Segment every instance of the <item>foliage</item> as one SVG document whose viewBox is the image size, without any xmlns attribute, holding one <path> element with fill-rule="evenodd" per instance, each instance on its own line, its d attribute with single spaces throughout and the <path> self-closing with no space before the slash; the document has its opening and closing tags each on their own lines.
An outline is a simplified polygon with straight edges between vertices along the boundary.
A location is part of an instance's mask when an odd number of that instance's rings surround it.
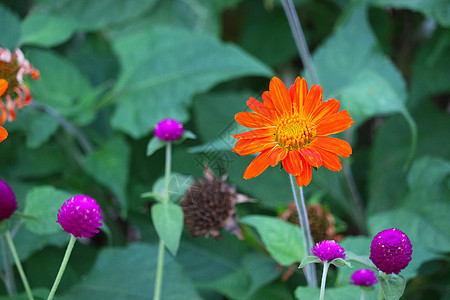
<svg viewBox="0 0 450 300">
<path fill-rule="evenodd" d="M 150 299 L 154 286 L 159 235 L 168 247 L 164 264 L 163 299 L 316 299 L 320 291 L 306 286 L 303 274 L 297 267 L 306 255 L 300 228 L 277 218 L 293 200 L 287 175 L 274 167 L 256 178 L 247 181 L 241 178 L 252 157 L 240 157 L 231 151 L 234 141 L 229 135 L 244 131 L 234 123 L 234 114 L 245 109 L 245 102 L 251 96 L 260 99 L 272 76 L 278 76 L 289 86 L 299 73 L 310 80 L 299 59 L 282 6 L 278 1 L 200 0 L 105 0 L 99 1 L 41 0 L 37 1 L 2 1 L 0 7 L 0 46 L 12 50 L 19 46 L 29 61 L 40 71 L 40 81 L 25 80 L 33 96 L 33 104 L 18 111 L 17 120 L 3 125 L 9 132 L 8 138 L 0 144 L 0 178 L 10 184 L 18 198 L 19 212 L 10 222 L 17 250 L 35 295 L 45 298 L 57 271 L 67 240 L 56 220 L 57 211 L 66 199 L 76 194 L 86 194 L 96 199 L 102 208 L 104 225 L 100 234 L 85 244 L 77 243 L 57 295 L 59 299 Z M 333 213 L 343 239 L 341 243 L 354 269 L 330 267 L 326 299 L 359 299 L 360 288 L 349 285 L 351 273 L 361 267 L 374 267 L 368 259 L 372 237 L 381 230 L 396 227 L 407 233 L 413 245 L 413 260 L 399 276 L 379 279 L 392 299 L 398 299 L 406 283 L 403 299 L 440 299 L 448 289 L 448 275 L 450 189 L 449 96 L 450 15 L 447 1 L 340 0 L 295 2 L 325 97 L 338 99 L 356 122 L 345 139 L 352 145 L 353 153 L 339 174 L 320 168 L 313 172 L 312 183 L 304 189 L 307 201 L 320 203 Z M 210 238 L 192 238 L 182 227 L 182 212 L 177 203 L 193 180 L 202 176 L 205 162 L 219 178 L 226 173 L 238 192 L 249 196 L 255 203 L 236 204 L 243 241 L 223 230 L 221 242 Z M 152 127 L 163 118 L 176 118 L 189 132 L 188 139 L 173 145 L 173 170 L 169 187 L 170 203 L 160 203 L 164 193 L 164 144 L 152 136 Z M 4 285 L 0 284 L 0 299 L 27 299 L 22 296 L 7 297 Z M 2 274 L 13 262 L 0 260 Z M 366 299 L 376 299 L 377 290 L 366 292 Z M 16 273 L 18 294 L 25 292 Z"/>
</svg>

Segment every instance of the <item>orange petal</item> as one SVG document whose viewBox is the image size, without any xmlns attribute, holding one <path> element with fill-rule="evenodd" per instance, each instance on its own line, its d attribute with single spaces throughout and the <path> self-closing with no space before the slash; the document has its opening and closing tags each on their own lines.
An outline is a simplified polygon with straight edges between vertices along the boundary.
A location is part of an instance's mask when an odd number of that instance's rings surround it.
<svg viewBox="0 0 450 300">
<path fill-rule="evenodd" d="M 340 107 L 340 102 L 335 99 L 330 99 L 320 104 L 314 111 L 311 116 L 311 122 L 315 123 L 319 121 L 323 116 L 334 114 L 338 112 Z"/>
<path fill-rule="evenodd" d="M 309 184 L 311 182 L 312 176 L 312 167 L 308 165 L 306 165 L 303 169 L 302 175 L 296 176 L 296 180 L 299 187 L 305 186 Z"/>
<path fill-rule="evenodd" d="M 248 131 L 241 133 L 233 135 L 232 136 L 233 138 L 240 139 L 249 139 L 262 138 L 270 136 L 274 139 L 274 128 L 265 128 L 263 129 L 257 129 Z"/>
<path fill-rule="evenodd" d="M 269 150 L 268 150 L 261 152 L 249 165 L 245 171 L 243 177 L 244 179 L 248 179 L 256 177 L 266 170 L 269 165 Z"/>
<path fill-rule="evenodd" d="M 256 128 L 267 127 L 273 125 L 273 122 L 269 119 L 259 114 L 248 112 L 240 112 L 235 115 L 235 119 L 240 125 L 251 128 Z"/>
<path fill-rule="evenodd" d="M 303 110 L 303 104 L 306 98 L 308 91 L 307 83 L 305 79 L 306 78 L 303 78 L 297 77 L 293 85 L 290 87 L 289 92 L 292 100 L 293 106 L 293 111 L 294 113 L 298 113 Z"/>
<path fill-rule="evenodd" d="M 350 145 L 344 140 L 332 137 L 317 137 L 310 145 L 314 147 L 318 147 L 319 148 L 338 155 L 342 157 L 349 157 L 352 153 L 352 149 Z"/>
<path fill-rule="evenodd" d="M 238 140 L 234 147 L 232 151 L 239 154 L 243 156 L 257 153 L 262 151 L 268 148 L 271 148 L 276 145 L 276 142 L 271 139 L 268 138 L 264 139 L 244 139 Z"/>
<path fill-rule="evenodd" d="M 8 134 L 7 130 L 1 126 L 0 127 L 0 142 L 1 142 L 7 138 Z"/>
<path fill-rule="evenodd" d="M 322 159 L 322 165 L 328 169 L 332 171 L 340 171 L 342 168 L 341 162 L 338 156 L 335 154 L 325 150 L 319 149 L 318 150 Z"/>
<path fill-rule="evenodd" d="M 4 124 L 6 122 L 7 118 L 7 113 L 6 108 L 2 102 L 0 100 L 0 113 L 1 111 L 0 118 L 0 125 Z"/>
<path fill-rule="evenodd" d="M 305 116 L 309 119 L 316 108 L 318 106 L 322 103 L 322 99 L 323 91 L 321 86 L 317 85 L 313 85 L 307 95 L 305 99 L 305 101 L 303 105 L 303 112 Z"/>
<path fill-rule="evenodd" d="M 264 116 L 270 119 L 272 119 L 276 118 L 276 114 L 274 114 L 275 110 L 274 109 L 270 109 L 265 106 L 264 103 L 259 102 L 259 101 L 252 97 L 250 97 L 250 98 L 247 102 L 247 104 L 251 110 L 252 109 L 255 112 Z"/>
<path fill-rule="evenodd" d="M 286 87 L 282 81 L 279 78 L 275 77 L 270 81 L 269 87 L 271 98 L 273 102 L 275 107 L 280 115 L 289 114 L 291 114 L 292 105 L 290 96 L 288 91 Z"/>
<path fill-rule="evenodd" d="M 308 164 L 317 168 L 321 166 L 322 164 L 320 153 L 313 148 L 309 147 L 298 150 L 304 159 Z"/>
<path fill-rule="evenodd" d="M 303 162 L 302 164 L 303 159 L 299 152 L 297 150 L 293 150 L 288 153 L 288 154 L 284 160 L 282 160 L 283 166 L 286 171 L 287 172 L 292 175 L 296 176 L 301 174 L 302 172 L 303 166 Z"/>
<path fill-rule="evenodd" d="M 2 79 L 0 79 L 0 96 L 5 92 L 8 87 L 8 82 L 6 80 Z"/>
<path fill-rule="evenodd" d="M 272 167 L 276 166 L 277 165 L 279 161 L 284 159 L 288 153 L 288 151 L 278 146 L 276 147 L 274 147 L 270 152 L 269 162 Z"/>
<path fill-rule="evenodd" d="M 326 116 L 319 120 L 316 124 L 317 131 L 315 135 L 322 136 L 338 133 L 343 131 L 349 128 L 354 122 L 351 118 L 349 113 L 346 109 L 335 114 Z"/>
</svg>

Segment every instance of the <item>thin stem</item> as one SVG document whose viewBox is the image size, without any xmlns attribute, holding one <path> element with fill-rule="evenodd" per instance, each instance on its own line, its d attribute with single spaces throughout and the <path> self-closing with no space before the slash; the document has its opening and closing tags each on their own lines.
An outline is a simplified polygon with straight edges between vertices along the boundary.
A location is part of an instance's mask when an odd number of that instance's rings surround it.
<svg viewBox="0 0 450 300">
<path fill-rule="evenodd" d="M 18 270 L 21 278 L 28 297 L 30 300 L 34 300 L 34 298 L 31 292 L 30 285 L 29 287 L 28 281 L 24 272 L 19 258 L 16 250 L 9 230 L 8 229 L 5 233 L 5 237 L 8 244 Z"/>
<path fill-rule="evenodd" d="M 159 245 L 158 254 L 158 258 L 155 283 L 154 295 L 153 299 L 155 300 L 159 300 L 161 292 L 162 286 L 163 273 L 164 257 L 165 246 L 163 241 L 160 238 Z"/>
<path fill-rule="evenodd" d="M 307 72 L 310 76 L 313 84 L 319 84 L 319 80 L 313 61 L 311 57 L 305 37 L 294 5 L 292 0 L 282 0 L 281 2 L 285 11 L 291 30 L 294 39 L 301 59 L 304 66 Z"/>
<path fill-rule="evenodd" d="M 364 289 L 361 289 L 361 293 L 360 300 L 364 300 L 365 298 L 365 293 Z"/>
<path fill-rule="evenodd" d="M 313 242 L 311 234 L 310 229 L 307 213 L 306 206 L 303 194 L 303 189 L 301 188 L 298 189 L 300 196 L 300 203 L 297 195 L 297 185 L 294 180 L 294 175 L 289 175 L 293 195 L 296 206 L 303 235 L 305 239 L 305 248 L 307 255 L 312 255 Z M 308 286 L 317 287 L 317 280 L 315 266 L 314 264 L 309 264 L 304 268 Z"/>
<path fill-rule="evenodd" d="M 6 246 L 7 242 L 5 236 L 2 236 L 1 245 L 2 246 L 2 250 L 3 264 L 5 269 L 5 273 L 4 280 L 6 289 L 9 296 L 15 295 L 17 293 L 15 281 L 10 262 Z"/>
<path fill-rule="evenodd" d="M 55 294 L 61 280 L 63 274 L 67 265 L 69 259 L 75 243 L 76 239 L 72 234 L 68 245 L 61 265 L 56 278 L 49 295 L 47 299 L 48 300 L 52 300 Z"/>
<path fill-rule="evenodd" d="M 378 295 L 377 300 L 383 300 L 384 296 L 383 289 L 380 283 L 379 286 L 379 291 Z"/>
<path fill-rule="evenodd" d="M 324 266 L 322 276 L 320 291 L 320 300 L 324 300 L 325 288 L 326 283 L 326 279 L 328 271 L 330 265 L 329 262 L 325 261 L 324 264 Z"/>
<path fill-rule="evenodd" d="M 71 122 L 67 119 L 60 115 L 56 110 L 51 107 L 41 104 L 36 101 L 31 102 L 31 106 L 46 113 L 55 118 L 66 131 L 74 134 L 78 140 L 81 147 L 85 153 L 89 153 L 94 149 L 88 138 Z"/>
<path fill-rule="evenodd" d="M 163 271 L 164 259 L 165 247 L 164 243 L 160 238 L 159 245 L 157 265 L 157 269 L 155 281 L 154 297 L 152 298 L 155 300 L 160 300 L 163 278 Z M 165 196 L 163 202 L 167 204 L 170 200 L 169 193 L 169 187 L 171 171 L 172 146 L 172 145 L 169 141 L 166 145 L 165 168 Z"/>
</svg>

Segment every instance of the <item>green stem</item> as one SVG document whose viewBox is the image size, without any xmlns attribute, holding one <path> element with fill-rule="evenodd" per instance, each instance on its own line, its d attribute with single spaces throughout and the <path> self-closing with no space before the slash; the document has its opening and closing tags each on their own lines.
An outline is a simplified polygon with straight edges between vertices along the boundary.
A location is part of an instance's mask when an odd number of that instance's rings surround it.
<svg viewBox="0 0 450 300">
<path fill-rule="evenodd" d="M 152 298 L 155 300 L 159 300 L 161 296 L 161 292 L 163 279 L 163 271 L 164 259 L 165 247 L 164 243 L 160 238 L 159 245 L 157 265 L 157 269 L 155 281 L 154 297 Z M 168 203 L 170 201 L 169 192 L 169 188 L 171 169 L 172 145 L 169 141 L 166 145 L 165 169 L 165 196 L 163 200 L 164 203 Z"/>
<path fill-rule="evenodd" d="M 384 297 L 382 296 L 384 296 L 383 289 L 380 283 L 379 286 L 379 291 L 378 295 L 377 300 L 383 300 Z"/>
<path fill-rule="evenodd" d="M 360 300 L 364 300 L 365 298 L 365 293 L 364 289 L 361 289 L 361 293 Z"/>
<path fill-rule="evenodd" d="M 2 236 L 1 242 L 2 252 L 3 265 L 5 269 L 5 276 L 1 278 L 4 280 L 4 281 L 8 296 L 12 296 L 16 294 L 16 288 L 14 276 L 12 271 L 12 267 L 10 263 L 9 257 L 6 246 L 7 242 L 6 241 L 6 237 Z"/>
<path fill-rule="evenodd" d="M 75 243 L 76 239 L 72 234 L 68 245 L 61 265 L 56 278 L 49 295 L 47 299 L 47 300 L 51 300 L 54 296 L 61 280 L 61 279 L 66 267 Z"/>
<path fill-rule="evenodd" d="M 163 273 L 164 257 L 165 246 L 162 240 L 160 240 L 159 243 L 158 257 L 155 284 L 154 295 L 153 299 L 155 300 L 159 300 L 161 292 L 162 286 Z"/>
<path fill-rule="evenodd" d="M 297 194 L 297 185 L 294 180 L 294 176 L 289 174 L 292 191 L 297 209 L 300 225 L 303 235 L 305 239 L 305 248 L 307 255 L 312 255 L 313 242 L 311 234 L 307 212 L 306 206 L 303 193 L 303 190 L 300 186 L 299 191 L 301 201 L 299 202 Z M 309 264 L 304 268 L 305 272 L 305 275 L 308 285 L 312 287 L 317 287 L 317 279 L 316 275 L 315 264 Z"/>
<path fill-rule="evenodd" d="M 24 272 L 20 261 L 16 250 L 9 230 L 8 229 L 5 233 L 5 237 L 10 249 L 14 259 L 16 266 L 18 270 L 28 297 L 30 300 L 34 300 L 34 298 L 31 292 L 26 276 Z"/>
<path fill-rule="evenodd" d="M 326 283 L 326 279 L 328 271 L 330 265 L 329 262 L 325 261 L 323 270 L 321 283 L 320 294 L 320 300 L 324 300 L 325 288 Z"/>
</svg>

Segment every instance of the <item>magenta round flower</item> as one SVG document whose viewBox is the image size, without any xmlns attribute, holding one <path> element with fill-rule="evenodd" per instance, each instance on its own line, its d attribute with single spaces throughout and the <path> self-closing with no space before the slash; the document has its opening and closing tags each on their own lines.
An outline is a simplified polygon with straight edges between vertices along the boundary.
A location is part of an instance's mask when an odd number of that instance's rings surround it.
<svg viewBox="0 0 450 300">
<path fill-rule="evenodd" d="M 333 240 L 325 240 L 318 243 L 317 242 L 312 250 L 312 251 L 315 255 L 319 257 L 322 261 L 326 261 L 330 262 L 336 258 L 340 258 L 345 259 L 345 250 L 338 244 Z"/>
<path fill-rule="evenodd" d="M 355 271 L 351 277 L 352 284 L 362 286 L 370 286 L 374 285 L 378 282 L 374 272 L 368 269 L 362 269 Z"/>
<path fill-rule="evenodd" d="M 14 193 L 8 184 L 0 179 L 0 221 L 10 218 L 10 216 L 14 213 L 17 208 L 17 204 L 15 195 Z"/>
<path fill-rule="evenodd" d="M 93 198 L 83 195 L 77 195 L 67 200 L 58 212 L 58 217 L 57 221 L 67 233 L 71 234 L 76 237 L 91 237 L 98 233 L 99 229 L 102 225 L 100 222 L 102 220 L 100 207 Z"/>
<path fill-rule="evenodd" d="M 393 273 L 397 274 L 408 265 L 411 260 L 412 250 L 412 245 L 407 235 L 400 230 L 395 228 L 382 231 L 375 236 L 371 244 L 370 260 L 376 265 L 378 269 L 387 274 Z"/>
<path fill-rule="evenodd" d="M 170 142 L 177 140 L 181 138 L 184 132 L 184 130 L 183 125 L 179 122 L 173 119 L 165 119 L 161 121 L 154 127 L 154 133 L 159 139 Z"/>
</svg>

